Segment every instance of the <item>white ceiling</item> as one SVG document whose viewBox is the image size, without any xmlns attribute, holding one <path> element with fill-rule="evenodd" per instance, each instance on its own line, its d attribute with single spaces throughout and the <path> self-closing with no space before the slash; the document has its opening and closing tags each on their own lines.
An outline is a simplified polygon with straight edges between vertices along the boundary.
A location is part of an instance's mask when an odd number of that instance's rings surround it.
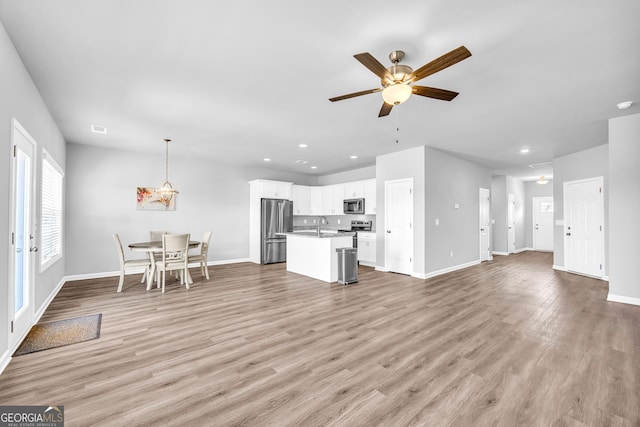
<svg viewBox="0 0 640 427">
<path fill-rule="evenodd" d="M 164 154 L 163 138 L 172 138 L 171 156 L 204 156 L 227 163 L 265 167 L 264 157 L 274 159 L 267 167 L 315 175 L 320 175 L 372 165 L 378 155 L 422 145 L 439 148 L 484 165 L 499 173 L 508 173 L 528 180 L 552 170 L 531 170 L 527 165 L 606 143 L 608 118 L 640 112 L 640 27 L 640 1 L 552 0 L 531 1 L 495 0 L 324 1 L 308 2 L 291 0 L 215 2 L 208 0 L 0 0 L 0 18 L 68 143 L 69 142 Z M 383 101 L 378 93 L 333 103 L 328 98 L 380 86 L 379 79 L 351 56 L 366 51 L 388 66 L 388 52 L 399 49 L 407 53 L 403 63 L 416 68 L 461 45 L 466 46 L 474 56 L 423 80 L 418 84 L 458 91 L 461 95 L 449 102 L 414 96 L 383 118 L 376 117 Z M 618 111 L 614 104 L 628 100 L 637 101 L 629 110 Z M 108 135 L 91 134 L 91 123 L 107 127 Z M 532 150 L 526 156 L 518 152 L 523 146 Z"/>
</svg>

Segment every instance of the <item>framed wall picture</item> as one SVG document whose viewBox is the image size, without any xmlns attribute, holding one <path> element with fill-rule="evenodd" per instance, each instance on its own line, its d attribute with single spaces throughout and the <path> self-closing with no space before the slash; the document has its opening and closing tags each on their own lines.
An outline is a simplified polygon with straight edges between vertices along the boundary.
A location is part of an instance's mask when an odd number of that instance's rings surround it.
<svg viewBox="0 0 640 427">
<path fill-rule="evenodd" d="M 168 202 L 162 199 L 157 188 L 143 187 L 137 187 L 137 210 L 173 211 L 175 210 L 176 194 Z"/>
</svg>

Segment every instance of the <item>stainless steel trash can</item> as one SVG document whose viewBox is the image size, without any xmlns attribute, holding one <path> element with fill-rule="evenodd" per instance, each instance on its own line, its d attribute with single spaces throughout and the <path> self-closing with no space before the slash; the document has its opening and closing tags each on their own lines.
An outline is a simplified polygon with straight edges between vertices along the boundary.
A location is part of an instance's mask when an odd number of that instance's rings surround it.
<svg viewBox="0 0 640 427">
<path fill-rule="evenodd" d="M 338 283 L 345 285 L 348 284 L 358 282 L 358 271 L 357 248 L 345 247 L 343 248 L 337 248 L 336 251 L 338 254 Z"/>
</svg>

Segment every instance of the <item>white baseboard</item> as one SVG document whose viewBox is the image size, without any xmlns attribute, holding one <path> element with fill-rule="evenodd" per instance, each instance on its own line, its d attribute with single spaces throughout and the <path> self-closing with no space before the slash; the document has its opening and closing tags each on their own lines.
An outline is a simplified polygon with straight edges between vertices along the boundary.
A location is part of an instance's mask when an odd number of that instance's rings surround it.
<svg viewBox="0 0 640 427">
<path fill-rule="evenodd" d="M 8 365 L 12 359 L 11 356 L 11 352 L 7 349 L 2 355 L 2 357 L 0 357 L 0 375 Z"/>
<path fill-rule="evenodd" d="M 251 258 L 242 258 L 240 259 L 221 260 L 217 261 L 208 261 L 207 266 L 217 265 L 231 264 L 238 263 L 251 262 Z"/>
<path fill-rule="evenodd" d="M 470 262 L 462 264 L 431 272 L 421 275 L 424 280 L 430 278 L 455 271 L 463 269 L 480 264 L 480 260 L 475 260 Z"/>
<path fill-rule="evenodd" d="M 375 271 L 385 272 L 389 272 L 389 270 L 385 267 L 381 266 L 377 266 L 377 264 L 375 267 Z"/>
<path fill-rule="evenodd" d="M 515 254 L 527 251 L 533 251 L 533 248 L 530 248 L 526 247 L 524 248 L 516 249 L 514 252 Z"/>
<path fill-rule="evenodd" d="M 608 294 L 607 299 L 607 301 L 613 302 L 622 303 L 633 305 L 640 306 L 640 298 L 631 297 L 623 296 L 618 295 Z"/>
<path fill-rule="evenodd" d="M 492 255 L 495 255 L 506 256 L 510 254 L 506 252 L 492 251 Z"/>
<path fill-rule="evenodd" d="M 411 274 L 411 278 L 412 277 L 420 279 L 424 279 L 423 280 L 427 278 L 427 275 L 424 273 L 415 273 L 415 272 Z"/>
<path fill-rule="evenodd" d="M 84 274 L 65 276 L 65 281 L 71 281 L 91 279 L 111 277 L 116 277 L 120 275 L 120 271 L 118 270 L 116 271 L 104 272 Z M 208 261 L 207 264 L 209 266 L 229 264 L 239 263 L 246 262 L 250 262 L 250 258 L 242 258 L 240 259 L 221 260 L 215 261 Z M 141 274 L 144 272 L 144 268 L 133 268 L 126 271 L 127 274 Z M 199 267 L 199 263 L 192 263 L 194 264 L 189 264 L 189 268 L 195 268 Z"/>
<path fill-rule="evenodd" d="M 605 275 L 601 277 L 593 276 L 585 274 L 582 274 L 578 272 L 570 271 L 563 266 L 556 265 L 552 265 L 552 269 L 559 271 L 566 272 L 582 276 L 596 279 L 605 281 L 609 282 L 609 276 Z"/>
<path fill-rule="evenodd" d="M 33 325 L 37 324 L 40 319 L 50 304 L 57 295 L 62 288 L 66 281 L 66 277 L 63 277 L 38 310 L 35 314 L 34 317 Z"/>
</svg>

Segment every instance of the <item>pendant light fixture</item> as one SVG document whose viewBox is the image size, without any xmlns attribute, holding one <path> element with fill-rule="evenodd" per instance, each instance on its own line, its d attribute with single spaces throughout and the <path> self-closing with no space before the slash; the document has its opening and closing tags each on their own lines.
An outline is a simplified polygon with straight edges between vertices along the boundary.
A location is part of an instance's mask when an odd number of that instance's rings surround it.
<svg viewBox="0 0 640 427">
<path fill-rule="evenodd" d="M 165 156 L 165 181 L 162 185 L 158 190 L 160 197 L 161 202 L 168 206 L 175 195 L 179 192 L 174 189 L 172 185 L 168 179 L 168 148 L 170 139 L 164 139 L 166 145 Z"/>
</svg>

